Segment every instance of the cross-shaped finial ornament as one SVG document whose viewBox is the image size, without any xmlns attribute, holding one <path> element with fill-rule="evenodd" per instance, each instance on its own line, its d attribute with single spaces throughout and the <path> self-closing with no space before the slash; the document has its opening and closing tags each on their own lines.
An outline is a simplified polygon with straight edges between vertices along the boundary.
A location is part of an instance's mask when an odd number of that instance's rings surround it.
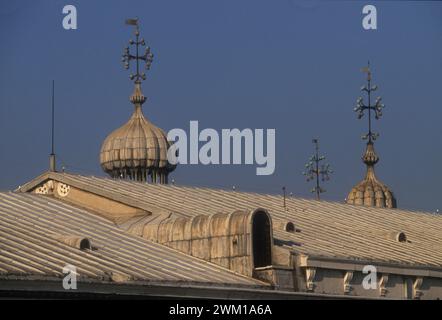
<svg viewBox="0 0 442 320">
<path fill-rule="evenodd" d="M 377 97 L 373 106 L 371 103 L 371 93 L 377 90 L 379 86 L 371 84 L 371 76 L 370 63 L 369 61 L 367 67 L 362 68 L 362 72 L 367 73 L 367 85 L 361 86 L 361 91 L 366 91 L 368 98 L 368 105 L 364 104 L 362 97 L 358 97 L 354 110 L 358 115 L 358 119 L 360 119 L 364 116 L 365 110 L 368 110 L 368 133 L 362 136 L 364 140 L 368 139 L 370 143 L 375 140 L 376 140 L 379 134 L 372 131 L 371 115 L 372 111 L 375 113 L 375 119 L 378 120 L 382 115 L 382 111 L 385 105 L 381 103 L 382 97 Z"/>
<path fill-rule="evenodd" d="M 324 182 L 330 180 L 330 174 L 333 172 L 329 164 L 325 164 L 320 165 L 320 163 L 326 159 L 324 156 L 319 155 L 319 139 L 313 139 L 312 141 L 315 145 L 315 154 L 311 156 L 308 163 L 305 165 L 306 171 L 302 174 L 306 176 L 307 182 L 314 180 L 316 181 L 315 187 L 311 191 L 312 193 L 316 193 L 317 200 L 320 200 L 320 194 L 327 191 L 320 186 L 320 180 Z"/>
<path fill-rule="evenodd" d="M 135 83 L 141 83 L 141 80 L 145 80 L 146 76 L 144 72 L 140 72 L 140 61 L 145 61 L 145 69 L 149 71 L 153 59 L 153 55 L 149 46 L 145 48 L 144 54 L 141 56 L 139 52 L 141 48 L 146 46 L 145 39 L 139 37 L 140 35 L 138 21 L 137 17 L 136 19 L 127 19 L 125 24 L 135 26 L 135 30 L 134 32 L 135 36 L 135 40 L 129 40 L 129 46 L 125 48 L 122 57 L 122 61 L 124 64 L 125 69 L 129 69 L 131 59 L 136 61 L 136 74 L 130 74 L 130 79 L 135 81 Z M 135 46 L 135 55 L 130 53 L 130 48 L 131 44 Z"/>
</svg>

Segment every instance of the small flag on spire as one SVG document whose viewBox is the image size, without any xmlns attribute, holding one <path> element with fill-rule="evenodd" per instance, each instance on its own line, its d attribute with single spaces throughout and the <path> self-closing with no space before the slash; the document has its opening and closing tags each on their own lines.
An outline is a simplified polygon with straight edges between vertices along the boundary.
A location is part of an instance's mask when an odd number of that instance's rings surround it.
<svg viewBox="0 0 442 320">
<path fill-rule="evenodd" d="M 136 19 L 126 19 L 125 24 L 128 25 L 133 25 L 137 26 L 138 24 L 138 19 L 134 18 Z"/>
<path fill-rule="evenodd" d="M 362 69 L 361 67 L 361 72 L 367 73 L 371 72 L 370 71 L 369 67 L 363 67 Z"/>
<path fill-rule="evenodd" d="M 367 66 L 362 68 L 361 67 L 361 72 L 368 73 L 370 76 L 371 71 L 370 70 L 370 61 L 368 61 Z"/>
</svg>

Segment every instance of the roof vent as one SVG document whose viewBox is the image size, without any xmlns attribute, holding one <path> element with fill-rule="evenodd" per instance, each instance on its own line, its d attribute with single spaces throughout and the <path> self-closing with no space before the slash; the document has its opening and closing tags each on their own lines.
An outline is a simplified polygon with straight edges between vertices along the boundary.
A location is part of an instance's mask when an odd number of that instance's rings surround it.
<svg viewBox="0 0 442 320">
<path fill-rule="evenodd" d="M 396 241 L 401 242 L 407 242 L 407 238 L 404 232 L 399 232 L 398 234 L 397 232 L 395 239 L 396 237 Z"/>
<path fill-rule="evenodd" d="M 401 232 L 392 232 L 388 233 L 388 234 L 387 238 L 395 241 L 405 243 L 403 242 L 408 242 L 406 234 L 404 232 L 400 231 Z"/>
<path fill-rule="evenodd" d="M 275 222 L 275 227 L 280 230 L 293 233 L 297 231 L 296 230 L 294 223 L 290 221 L 277 221 L 279 222 Z"/>
<path fill-rule="evenodd" d="M 286 223 L 285 226 L 285 231 L 290 232 L 295 232 L 295 225 L 291 222 L 290 221 Z"/>
<path fill-rule="evenodd" d="M 84 237 L 72 235 L 63 235 L 55 234 L 50 236 L 53 238 L 71 247 L 76 248 L 82 250 L 90 250 L 93 248 L 89 239 Z"/>
</svg>

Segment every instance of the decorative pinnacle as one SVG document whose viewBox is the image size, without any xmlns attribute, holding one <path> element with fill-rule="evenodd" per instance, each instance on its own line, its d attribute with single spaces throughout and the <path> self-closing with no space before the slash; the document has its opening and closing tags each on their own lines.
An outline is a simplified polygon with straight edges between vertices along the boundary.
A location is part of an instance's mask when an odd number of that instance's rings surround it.
<svg viewBox="0 0 442 320">
<path fill-rule="evenodd" d="M 138 21 L 137 17 L 136 19 L 126 19 L 126 25 L 131 25 L 135 26 L 135 32 L 134 30 L 135 40 L 129 40 L 129 46 L 126 47 L 122 56 L 122 61 L 124 64 L 125 69 L 129 69 L 130 65 L 130 61 L 135 60 L 136 62 L 136 74 L 130 74 L 130 79 L 137 83 L 141 83 L 141 80 L 145 80 L 146 76 L 144 72 L 140 72 L 140 61 L 145 61 L 145 70 L 150 70 L 151 64 L 153 60 L 153 55 L 151 51 L 150 47 L 147 46 L 143 55 L 140 55 L 139 50 L 140 52 L 141 48 L 146 46 L 145 40 L 139 37 L 140 35 Z M 135 55 L 130 53 L 130 46 L 135 45 Z"/>
<path fill-rule="evenodd" d="M 364 104 L 362 97 L 358 97 L 354 110 L 358 115 L 358 119 L 361 119 L 364 115 L 366 110 L 368 110 L 368 133 L 362 136 L 364 140 L 368 139 L 369 143 L 376 140 L 379 136 L 379 134 L 372 131 L 371 115 L 372 111 L 375 113 L 375 119 L 378 120 L 382 115 L 382 111 L 385 107 L 385 105 L 381 103 L 382 97 L 377 97 L 373 106 L 371 103 L 371 93 L 377 90 L 379 86 L 371 84 L 371 80 L 372 76 L 370 68 L 370 62 L 368 62 L 368 66 L 361 69 L 361 71 L 367 73 L 367 85 L 361 86 L 361 91 L 366 91 L 368 99 L 368 105 Z"/>
<path fill-rule="evenodd" d="M 379 158 L 374 149 L 373 143 L 368 141 L 366 150 L 363 156 L 362 157 L 363 162 L 368 166 L 374 166 L 379 160 Z"/>
<path fill-rule="evenodd" d="M 141 87 L 140 82 L 136 82 L 133 94 L 130 97 L 130 101 L 135 105 L 142 105 L 147 99 L 143 94 L 141 90 Z"/>
<path fill-rule="evenodd" d="M 306 176 L 307 183 L 308 182 L 316 179 L 316 185 L 311 191 L 312 193 L 316 193 L 317 200 L 320 200 L 320 194 L 327 191 L 320 186 L 320 180 L 324 182 L 330 180 L 330 175 L 333 171 L 329 164 L 325 164 L 320 165 L 320 163 L 326 159 L 324 156 L 319 156 L 319 140 L 314 138 L 311 142 L 315 144 L 315 154 L 310 157 L 309 162 L 305 164 L 306 171 L 302 174 Z"/>
</svg>

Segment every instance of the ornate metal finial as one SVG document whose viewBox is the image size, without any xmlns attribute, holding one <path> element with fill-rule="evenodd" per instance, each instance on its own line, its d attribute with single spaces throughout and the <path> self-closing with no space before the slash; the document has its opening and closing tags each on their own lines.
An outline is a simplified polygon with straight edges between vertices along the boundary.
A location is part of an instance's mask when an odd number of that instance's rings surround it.
<svg viewBox="0 0 442 320">
<path fill-rule="evenodd" d="M 319 139 L 313 139 L 312 141 L 315 145 L 315 154 L 311 156 L 308 163 L 305 165 L 306 171 L 302 173 L 307 177 L 307 182 L 314 180 L 316 181 L 316 185 L 311 191 L 312 193 L 316 193 L 317 200 L 320 200 L 320 194 L 327 191 L 320 186 L 320 180 L 324 182 L 330 180 L 330 176 L 329 175 L 333 172 L 329 164 L 325 164 L 320 165 L 320 163 L 326 159 L 324 156 L 319 156 Z"/>
<path fill-rule="evenodd" d="M 129 46 L 125 48 L 122 57 L 122 61 L 124 64 L 125 69 L 129 69 L 131 59 L 136 61 L 136 74 L 130 74 L 130 79 L 137 83 L 141 83 L 141 80 L 145 80 L 146 76 L 144 72 L 140 72 L 140 61 L 145 61 L 145 69 L 149 71 L 153 59 L 153 55 L 151 51 L 150 47 L 147 46 L 143 55 L 140 55 L 140 46 L 145 47 L 146 45 L 145 40 L 140 37 L 139 27 L 138 22 L 138 18 L 133 19 L 126 19 L 126 25 L 132 25 L 136 27 L 134 32 L 135 36 L 135 40 L 129 40 Z M 135 55 L 130 54 L 130 46 L 135 44 Z"/>
<path fill-rule="evenodd" d="M 362 97 L 358 97 L 354 111 L 358 113 L 358 119 L 361 119 L 364 115 L 365 110 L 368 110 L 368 133 L 362 136 L 364 140 L 368 139 L 368 143 L 370 144 L 379 137 L 379 134 L 372 131 L 372 122 L 371 120 L 372 110 L 375 114 L 375 119 L 378 120 L 382 115 L 382 111 L 385 105 L 381 103 L 382 97 L 377 97 L 374 105 L 371 104 L 371 93 L 377 90 L 378 86 L 371 84 L 371 78 L 372 76 L 370 68 L 370 63 L 369 61 L 367 67 L 363 67 L 361 71 L 367 73 L 367 85 L 361 86 L 361 91 L 366 91 L 368 98 L 368 103 L 369 104 L 365 105 Z"/>
</svg>

